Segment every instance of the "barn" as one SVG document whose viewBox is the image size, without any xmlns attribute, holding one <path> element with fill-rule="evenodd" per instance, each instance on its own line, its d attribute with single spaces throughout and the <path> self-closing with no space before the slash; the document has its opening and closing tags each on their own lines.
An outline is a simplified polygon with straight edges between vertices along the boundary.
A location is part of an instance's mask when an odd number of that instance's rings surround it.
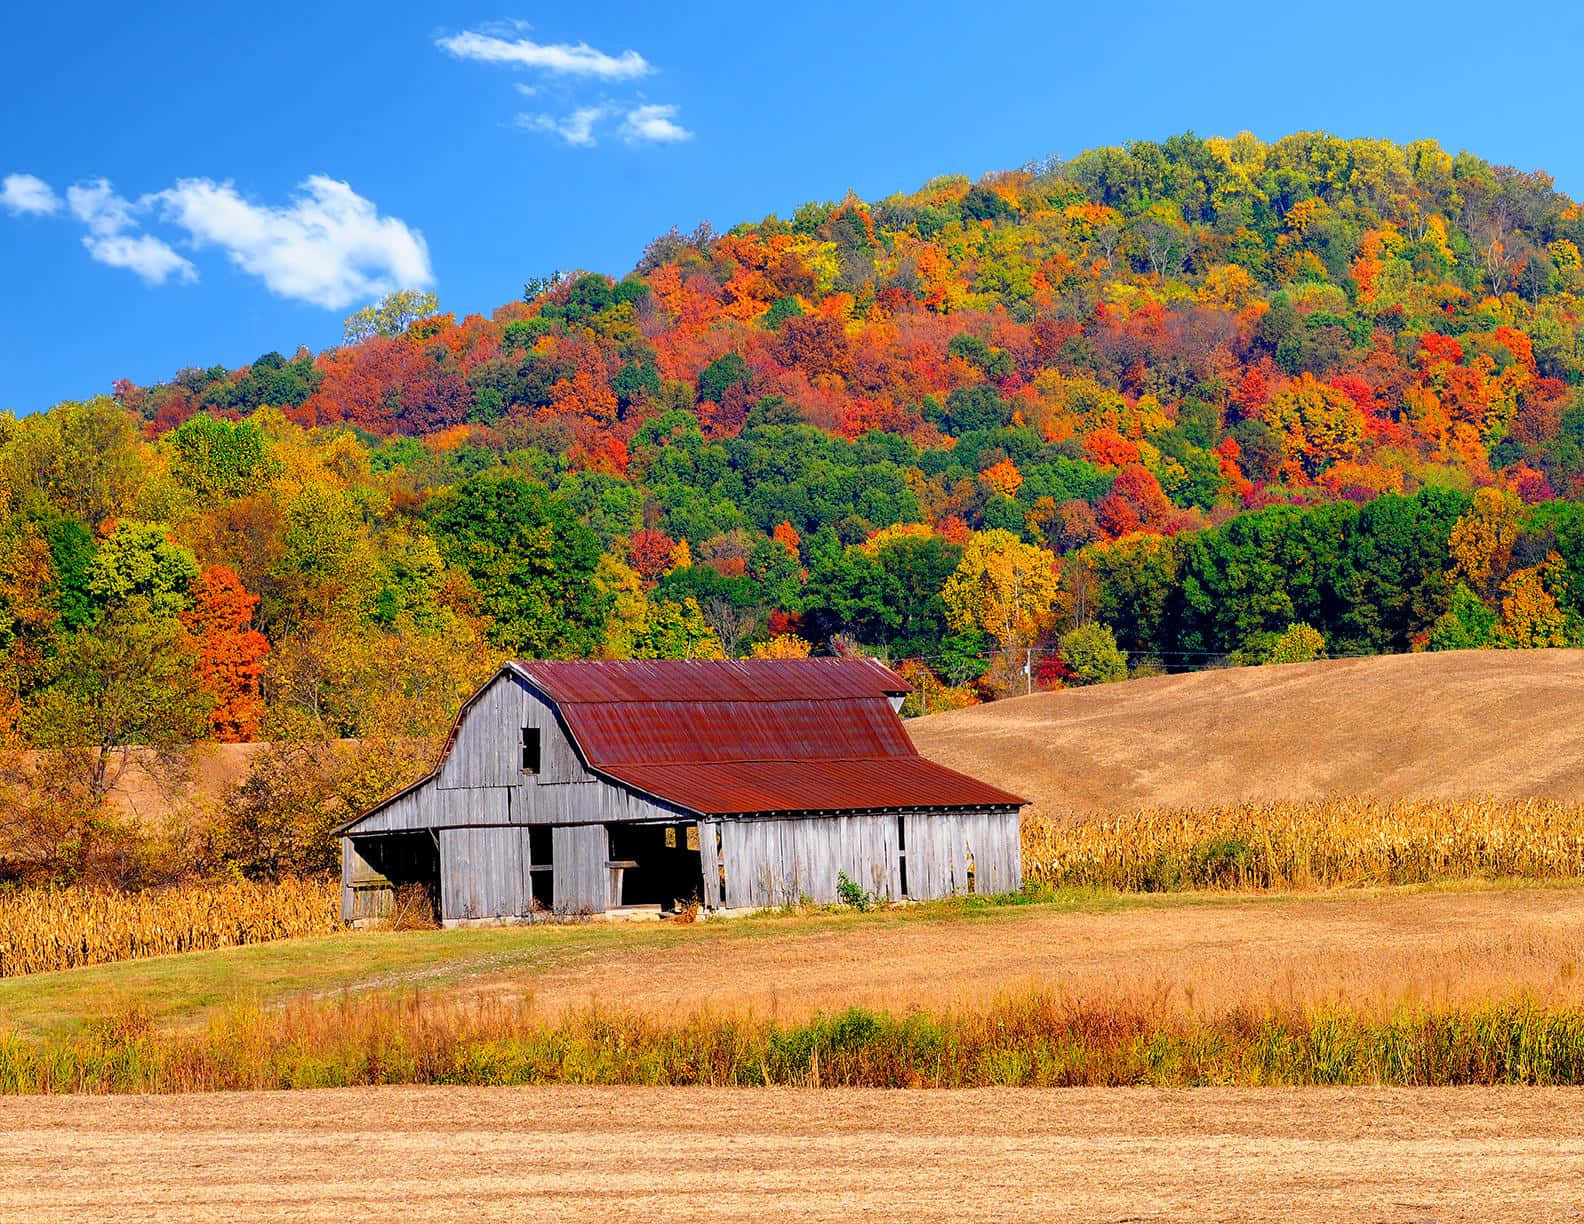
<svg viewBox="0 0 1584 1224">
<path fill-rule="evenodd" d="M 1021 886 L 1018 797 L 922 758 L 914 748 L 897 713 L 907 686 L 889 669 L 871 660 L 834 658 L 763 661 L 534 661 L 509 663 L 463 705 L 434 770 L 341 828 L 344 918 L 352 923 L 384 916 L 402 885 L 422 885 L 445 923 L 596 913 L 697 901 L 705 909 L 740 909 L 836 899 L 839 873 L 877 896 L 894 899 L 1013 891 Z"/>
</svg>

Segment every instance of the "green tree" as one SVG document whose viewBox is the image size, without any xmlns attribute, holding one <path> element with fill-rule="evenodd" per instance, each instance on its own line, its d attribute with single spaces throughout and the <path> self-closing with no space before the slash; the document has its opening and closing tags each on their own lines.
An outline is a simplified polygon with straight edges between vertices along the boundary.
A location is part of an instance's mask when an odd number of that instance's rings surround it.
<svg viewBox="0 0 1584 1224">
<path fill-rule="evenodd" d="M 1450 607 L 1431 626 L 1426 644 L 1428 649 L 1434 651 L 1477 649 L 1491 645 L 1499 619 L 1495 611 L 1488 606 L 1465 584 L 1459 583 L 1453 591 Z"/>
<path fill-rule="evenodd" d="M 199 568 L 191 551 L 171 540 L 165 525 L 125 518 L 101 544 L 89 567 L 88 591 L 101 606 L 135 600 L 145 601 L 150 615 L 171 616 L 188 607 L 190 587 L 198 575 Z"/>
<path fill-rule="evenodd" d="M 252 491 L 280 466 L 271 459 L 263 431 L 254 423 L 222 421 L 204 413 L 189 419 L 167 436 L 166 441 L 172 450 L 172 473 L 177 480 L 204 499 L 215 500 L 236 498 Z"/>
<path fill-rule="evenodd" d="M 346 318 L 343 324 L 344 341 L 350 345 L 374 336 L 395 336 L 401 334 L 415 321 L 438 313 L 440 308 L 437 294 L 404 288 L 392 293 L 378 302 L 362 308 Z"/>
<path fill-rule="evenodd" d="M 1099 622 L 1090 622 L 1070 630 L 1060 638 L 1061 655 L 1076 684 L 1084 686 L 1121 681 L 1127 679 L 1127 661 L 1110 629 Z"/>
<path fill-rule="evenodd" d="M 492 621 L 489 637 L 500 646 L 523 657 L 569 657 L 594 655 L 601 643 L 610 600 L 593 581 L 600 558 L 598 539 L 590 529 L 578 522 L 566 505 L 542 486 L 515 475 L 480 474 L 433 499 L 428 521 L 443 556 L 469 574 Z"/>
<path fill-rule="evenodd" d="M 198 684 L 193 643 L 180 624 L 141 596 L 132 596 L 109 610 L 96 626 L 66 635 L 45 668 L 44 683 L 32 699 L 22 718 L 22 731 L 33 747 L 58 753 L 60 770 L 72 776 L 97 808 L 137 755 L 147 767 L 169 766 L 184 747 L 207 736 L 211 700 Z"/>
</svg>

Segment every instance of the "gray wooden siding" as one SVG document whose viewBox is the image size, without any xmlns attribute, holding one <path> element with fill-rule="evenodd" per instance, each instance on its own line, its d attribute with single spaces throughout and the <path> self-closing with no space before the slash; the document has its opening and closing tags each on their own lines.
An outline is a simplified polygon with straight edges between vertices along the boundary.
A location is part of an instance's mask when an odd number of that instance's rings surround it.
<svg viewBox="0 0 1584 1224">
<path fill-rule="evenodd" d="M 909 898 L 926 899 L 966 893 L 972 860 L 974 892 L 987 894 L 1014 891 L 1021 886 L 1017 813 L 963 812 L 872 816 L 844 816 L 725 821 L 720 824 L 726 884 L 726 905 L 730 908 L 762 908 L 794 903 L 805 897 L 820 903 L 834 902 L 839 872 L 878 897 L 894 899 L 901 897 L 898 821 L 904 821 Z M 701 827 L 701 850 L 708 844 L 704 862 L 705 880 L 711 879 L 713 846 Z"/>
<path fill-rule="evenodd" d="M 499 674 L 466 712 L 446 759 L 434 782 L 438 789 L 477 787 L 514 787 L 526 781 L 549 784 L 592 781 L 592 776 L 584 769 L 570 740 L 563 732 L 553 710 L 517 676 L 508 672 Z M 537 775 L 523 775 L 521 768 L 521 734 L 523 727 L 538 728 L 541 738 L 541 763 Z"/>
<path fill-rule="evenodd" d="M 974 892 L 988 894 L 1016 891 L 1022 885 L 1018 814 L 1014 812 L 915 813 L 904 818 L 907 855 L 909 896 L 922 899 L 962 894 L 968 891 L 969 866 L 972 861 Z"/>
<path fill-rule="evenodd" d="M 526 849 L 523 829 L 511 827 L 441 829 L 439 834 L 442 919 L 447 920 L 527 915 L 529 911 L 525 866 Z"/>
<path fill-rule="evenodd" d="M 466 712 L 448 756 L 435 776 L 360 821 L 353 830 L 360 835 L 366 833 L 510 824 L 576 824 L 685 818 L 686 813 L 602 781 L 583 768 L 571 743 L 561 731 L 551 708 L 513 674 L 500 675 Z M 521 772 L 521 727 L 534 726 L 541 730 L 541 771 L 534 776 Z"/>
<path fill-rule="evenodd" d="M 554 910 L 559 914 L 600 913 L 611 907 L 611 889 L 607 832 L 603 825 L 555 827 L 552 832 Z"/>
</svg>

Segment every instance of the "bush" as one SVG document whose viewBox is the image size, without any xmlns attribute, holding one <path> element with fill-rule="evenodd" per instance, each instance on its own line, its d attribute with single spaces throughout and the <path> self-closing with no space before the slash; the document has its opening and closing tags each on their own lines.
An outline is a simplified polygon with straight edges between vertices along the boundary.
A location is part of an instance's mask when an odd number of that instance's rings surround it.
<svg viewBox="0 0 1584 1224">
<path fill-rule="evenodd" d="M 1072 629 L 1059 640 L 1061 653 L 1076 685 L 1091 685 L 1120 681 L 1127 679 L 1127 663 L 1125 654 L 1119 649 L 1112 630 L 1098 621 Z"/>
<path fill-rule="evenodd" d="M 1292 624 L 1272 642 L 1263 661 L 1270 664 L 1309 662 L 1324 657 L 1327 643 L 1321 633 L 1308 624 L 1300 622 Z"/>
<path fill-rule="evenodd" d="M 837 880 L 836 891 L 839 903 L 864 912 L 874 907 L 878 902 L 878 896 L 867 891 L 849 877 L 843 871 L 839 871 Z"/>
</svg>

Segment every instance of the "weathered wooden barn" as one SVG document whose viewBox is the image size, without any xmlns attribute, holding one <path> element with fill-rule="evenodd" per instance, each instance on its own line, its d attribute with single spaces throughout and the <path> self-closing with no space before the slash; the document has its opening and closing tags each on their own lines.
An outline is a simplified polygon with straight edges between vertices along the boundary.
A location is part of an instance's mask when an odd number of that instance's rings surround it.
<svg viewBox="0 0 1584 1224">
<path fill-rule="evenodd" d="M 863 658 L 768 661 L 538 661 L 509 663 L 464 704 L 433 772 L 342 827 L 343 916 L 352 922 L 384 915 L 402 885 L 422 884 L 445 922 L 586 913 L 696 901 L 711 910 L 835 900 L 839 873 L 879 897 L 920 899 L 967 892 L 996 893 L 1020 888 L 1019 797 L 924 759 L 915 750 L 897 713 L 907 686 L 887 668 Z"/>
</svg>

